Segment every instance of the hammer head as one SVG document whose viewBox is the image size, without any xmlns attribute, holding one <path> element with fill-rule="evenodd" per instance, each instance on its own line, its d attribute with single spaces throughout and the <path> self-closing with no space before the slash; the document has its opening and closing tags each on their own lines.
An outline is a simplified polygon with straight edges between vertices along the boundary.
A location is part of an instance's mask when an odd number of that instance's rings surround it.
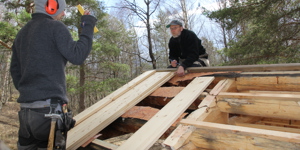
<svg viewBox="0 0 300 150">
<path fill-rule="evenodd" d="M 48 118 L 57 119 L 61 119 L 62 121 L 62 119 L 61 115 L 57 114 L 45 114 L 45 117 Z"/>
</svg>

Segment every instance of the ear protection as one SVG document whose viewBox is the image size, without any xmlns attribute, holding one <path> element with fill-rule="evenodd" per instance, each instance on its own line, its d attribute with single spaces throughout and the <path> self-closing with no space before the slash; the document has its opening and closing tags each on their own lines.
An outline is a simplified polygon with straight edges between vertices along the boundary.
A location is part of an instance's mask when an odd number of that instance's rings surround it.
<svg viewBox="0 0 300 150">
<path fill-rule="evenodd" d="M 59 8 L 59 4 L 57 0 L 47 0 L 45 7 L 45 11 L 49 14 L 52 15 L 56 13 Z"/>
</svg>

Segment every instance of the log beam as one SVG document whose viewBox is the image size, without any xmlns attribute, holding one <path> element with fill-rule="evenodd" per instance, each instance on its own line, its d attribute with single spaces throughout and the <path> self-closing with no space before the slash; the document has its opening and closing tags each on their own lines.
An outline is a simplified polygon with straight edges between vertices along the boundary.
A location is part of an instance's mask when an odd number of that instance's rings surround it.
<svg viewBox="0 0 300 150">
<path fill-rule="evenodd" d="M 217 97 L 217 106 L 220 111 L 228 113 L 247 115 L 254 116 L 258 116 L 272 118 L 300 120 L 300 94 L 280 94 L 246 93 L 239 93 L 221 92 Z"/>
<path fill-rule="evenodd" d="M 190 141 L 198 147 L 200 148 L 215 149 L 229 150 L 248 149 L 268 149 L 272 150 L 293 149 L 300 149 L 300 138 L 299 134 L 293 133 L 284 132 L 259 129 L 229 125 L 213 123 L 183 119 L 181 123 L 188 125 L 192 125 L 196 127 L 196 129 L 190 137 Z"/>
</svg>

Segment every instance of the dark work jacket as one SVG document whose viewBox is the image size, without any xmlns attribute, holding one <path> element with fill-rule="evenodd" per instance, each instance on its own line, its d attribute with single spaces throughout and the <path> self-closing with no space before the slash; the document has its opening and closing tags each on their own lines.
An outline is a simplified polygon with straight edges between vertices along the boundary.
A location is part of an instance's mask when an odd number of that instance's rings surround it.
<svg viewBox="0 0 300 150">
<path fill-rule="evenodd" d="M 192 66 L 193 62 L 197 61 L 199 59 L 199 55 L 207 54 L 206 53 L 206 51 L 204 47 L 202 46 L 201 41 L 196 35 L 194 32 L 186 29 L 183 29 L 180 36 L 176 38 L 171 37 L 169 41 L 169 59 L 172 60 L 177 60 L 177 62 L 179 62 L 179 58 L 184 59 L 186 59 L 179 65 L 182 65 L 184 68 L 185 69 L 188 67 Z"/>
<path fill-rule="evenodd" d="M 81 21 L 84 22 L 84 26 L 80 35 L 78 41 L 74 41 L 68 29 L 61 21 L 57 21 L 45 14 L 39 13 L 34 13 L 31 20 L 19 31 L 13 43 L 12 50 L 13 50 L 10 69 L 13 82 L 20 95 L 17 101 L 20 103 L 27 103 L 52 98 L 56 98 L 68 102 L 66 90 L 65 65 L 68 61 L 76 65 L 82 64 L 88 56 L 92 48 L 93 36 L 93 29 L 97 20 L 95 17 L 88 15 L 81 16 Z"/>
</svg>

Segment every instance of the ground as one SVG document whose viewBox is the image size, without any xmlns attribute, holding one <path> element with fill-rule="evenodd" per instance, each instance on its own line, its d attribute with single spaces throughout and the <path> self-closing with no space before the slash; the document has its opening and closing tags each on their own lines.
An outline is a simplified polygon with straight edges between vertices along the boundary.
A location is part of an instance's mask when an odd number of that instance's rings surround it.
<svg viewBox="0 0 300 150">
<path fill-rule="evenodd" d="M 4 141 L 5 144 L 12 150 L 17 150 L 18 131 L 19 127 L 18 112 L 20 108 L 18 103 L 14 102 L 7 102 L 2 108 L 0 111 L 0 129 L 1 133 L 0 136 L 0 140 Z"/>
</svg>

